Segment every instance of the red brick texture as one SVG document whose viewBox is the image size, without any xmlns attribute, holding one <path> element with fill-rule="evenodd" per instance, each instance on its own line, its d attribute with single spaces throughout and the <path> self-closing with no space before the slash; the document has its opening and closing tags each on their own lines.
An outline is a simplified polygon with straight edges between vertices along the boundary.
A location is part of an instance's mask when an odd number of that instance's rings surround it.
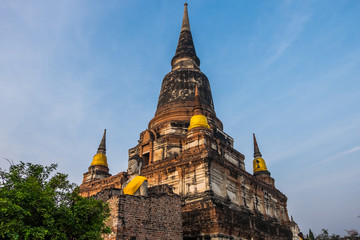
<svg viewBox="0 0 360 240">
<path fill-rule="evenodd" d="M 109 235 L 104 236 L 104 240 L 177 240 L 183 240 L 182 231 L 181 200 L 179 196 L 175 195 L 160 194 L 146 197 L 140 197 L 125 195 L 113 196 L 107 201 L 111 210 L 111 216 L 108 222 L 109 225 L 112 229 L 113 233 Z"/>
</svg>

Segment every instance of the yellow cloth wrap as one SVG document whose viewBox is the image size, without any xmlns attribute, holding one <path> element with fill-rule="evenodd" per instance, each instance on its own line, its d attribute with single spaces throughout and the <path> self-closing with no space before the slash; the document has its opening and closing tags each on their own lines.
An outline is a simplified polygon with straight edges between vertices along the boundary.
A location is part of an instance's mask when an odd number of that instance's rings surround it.
<svg viewBox="0 0 360 240">
<path fill-rule="evenodd" d="M 142 176 L 137 176 L 129 182 L 126 186 L 123 191 L 124 194 L 128 195 L 132 195 L 136 192 L 143 182 L 147 180 L 147 178 Z"/>
</svg>

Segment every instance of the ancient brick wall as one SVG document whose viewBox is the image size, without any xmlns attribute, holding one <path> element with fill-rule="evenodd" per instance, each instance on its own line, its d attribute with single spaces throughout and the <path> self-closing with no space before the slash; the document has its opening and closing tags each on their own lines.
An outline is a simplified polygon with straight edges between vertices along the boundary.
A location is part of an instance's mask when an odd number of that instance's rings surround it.
<svg viewBox="0 0 360 240">
<path fill-rule="evenodd" d="M 125 195 L 116 195 L 117 191 L 108 190 L 107 193 L 103 192 L 99 194 L 98 198 L 103 199 L 110 197 L 107 201 L 111 210 L 111 216 L 108 223 L 114 233 L 104 236 L 104 239 L 109 240 L 155 240 L 182 240 L 182 231 L 181 200 L 178 195 L 172 195 L 157 192 L 146 197 L 141 197 Z"/>
<path fill-rule="evenodd" d="M 237 207 L 229 201 L 224 205 L 224 201 L 216 200 L 213 196 L 212 198 L 206 197 L 206 200 L 195 202 L 183 206 L 183 228 L 184 240 L 195 240 L 199 239 L 230 240 L 251 240 L 292 240 L 292 233 L 289 227 L 282 224 L 276 221 L 270 221 L 265 219 L 261 213 L 255 213 L 243 207 Z"/>
<path fill-rule="evenodd" d="M 89 197 L 94 195 L 106 189 L 115 188 L 121 189 L 122 185 L 127 179 L 127 173 L 125 172 L 121 172 L 115 175 L 103 179 L 87 182 L 83 182 L 80 186 L 80 195 L 84 197 Z"/>
<path fill-rule="evenodd" d="M 246 209 L 242 208 L 237 208 L 229 204 L 230 205 L 225 204 L 221 201 L 216 202 L 216 211 L 218 218 L 219 228 L 219 232 L 227 236 L 236 236 L 240 239 L 267 240 L 288 240 L 292 239 L 292 233 L 289 226 L 283 225 L 277 221 L 271 221 L 265 218 L 265 216 L 258 212 L 252 212 Z"/>
</svg>

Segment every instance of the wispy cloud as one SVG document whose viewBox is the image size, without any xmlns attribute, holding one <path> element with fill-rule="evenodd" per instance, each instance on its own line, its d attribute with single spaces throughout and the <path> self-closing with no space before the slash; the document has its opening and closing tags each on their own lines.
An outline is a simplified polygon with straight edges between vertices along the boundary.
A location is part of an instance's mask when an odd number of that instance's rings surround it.
<svg viewBox="0 0 360 240">
<path fill-rule="evenodd" d="M 326 128 L 319 128 L 314 132 L 306 138 L 303 137 L 299 138 L 300 142 L 292 142 L 285 146 L 286 151 L 282 151 L 277 155 L 273 156 L 273 162 L 287 161 L 288 159 L 307 152 L 313 152 L 314 149 L 317 149 L 317 152 L 322 149 L 328 152 L 327 154 L 331 153 L 328 148 L 327 144 L 333 142 L 333 139 L 338 139 L 353 131 L 358 128 L 360 119 L 360 115 L 356 115 L 351 121 L 346 121 L 341 124 L 337 122 L 338 126 L 330 126 Z M 360 146 L 346 151 L 342 152 L 342 154 L 347 154 L 353 152 L 358 151 Z"/>
<path fill-rule="evenodd" d="M 281 57 L 284 53 L 296 40 L 310 18 L 310 14 L 307 12 L 299 12 L 295 13 L 293 12 L 289 13 L 287 12 L 284 17 L 285 17 L 286 21 L 284 25 L 280 25 L 277 30 L 273 35 L 272 41 L 267 51 L 268 56 L 264 62 L 264 68 L 266 68 L 273 64 L 277 59 Z M 285 6 L 291 4 L 285 3 Z"/>
<path fill-rule="evenodd" d="M 354 147 L 348 150 L 340 152 L 341 153 L 337 153 L 334 155 L 319 162 L 319 164 L 321 164 L 333 161 L 338 159 L 347 155 L 355 152 L 360 151 L 360 146 L 355 146 L 357 147 Z"/>
<path fill-rule="evenodd" d="M 360 151 L 360 146 L 358 146 L 353 148 L 352 148 L 349 150 L 342 153 L 342 155 L 344 155 L 359 151 Z"/>
</svg>

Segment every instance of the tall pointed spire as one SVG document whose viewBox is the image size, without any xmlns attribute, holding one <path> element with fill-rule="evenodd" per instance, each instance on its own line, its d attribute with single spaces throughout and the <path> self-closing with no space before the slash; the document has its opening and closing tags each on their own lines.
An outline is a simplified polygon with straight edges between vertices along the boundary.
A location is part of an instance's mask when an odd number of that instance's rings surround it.
<svg viewBox="0 0 360 240">
<path fill-rule="evenodd" d="M 106 150 L 106 129 L 104 129 L 104 131 L 103 136 L 98 148 L 97 152 L 94 156 L 90 166 L 88 172 L 84 173 L 83 183 L 94 181 L 106 178 L 110 176 L 107 161 Z"/>
<path fill-rule="evenodd" d="M 203 114 L 200 97 L 199 96 L 198 86 L 196 84 L 195 90 L 194 107 L 193 111 L 193 115 L 190 120 L 190 124 L 188 128 L 188 130 L 200 127 L 210 129 L 206 116 L 203 115 Z"/>
<path fill-rule="evenodd" d="M 99 165 L 108 167 L 106 153 L 106 129 L 104 129 L 104 131 L 103 136 L 98 148 L 97 153 L 93 158 L 91 165 Z"/>
<path fill-rule="evenodd" d="M 195 104 L 193 112 L 195 112 L 192 114 L 197 115 L 202 114 L 202 108 L 200 99 L 199 94 L 198 87 L 196 84 L 195 91 L 195 96 L 194 100 Z"/>
<path fill-rule="evenodd" d="M 183 19 L 182 24 L 181 31 L 186 31 L 184 30 L 191 31 L 190 29 L 190 25 L 189 20 L 187 6 L 189 5 L 186 3 L 185 2 L 184 7 Z"/>
<path fill-rule="evenodd" d="M 268 170 L 264 159 L 263 159 L 258 146 L 255 135 L 253 132 L 254 148 L 254 154 L 253 167 L 253 171 L 255 176 L 257 175 L 264 174 L 268 176 L 270 176 L 270 172 Z"/>
<path fill-rule="evenodd" d="M 195 84 L 198 86 L 198 95 L 201 102 L 201 110 L 205 113 L 210 124 L 220 129 L 224 129 L 222 123 L 216 116 L 209 80 L 207 78 L 205 74 L 200 71 L 200 61 L 196 54 L 189 22 L 188 5 L 184 4 L 184 9 L 181 29 L 179 39 L 176 50 L 175 55 L 172 59 L 171 63 L 172 69 L 163 79 L 158 101 L 157 108 L 154 118 L 149 123 L 149 128 L 154 130 L 167 123 L 174 121 L 187 123 L 193 115 L 194 105 Z"/>
<path fill-rule="evenodd" d="M 103 136 L 98 148 L 97 153 L 107 154 L 106 153 L 106 129 L 104 129 L 104 131 Z"/>
<path fill-rule="evenodd" d="M 196 54 L 191 32 L 189 20 L 187 7 L 188 5 L 186 2 L 184 5 L 184 11 L 182 25 L 179 39 L 175 55 L 172 60 L 171 63 L 173 70 L 181 68 L 182 69 L 199 69 L 200 63 L 200 61 Z"/>
<path fill-rule="evenodd" d="M 262 156 L 259 149 L 256 138 L 254 133 L 253 133 L 254 149 L 254 158 L 260 158 Z"/>
</svg>

